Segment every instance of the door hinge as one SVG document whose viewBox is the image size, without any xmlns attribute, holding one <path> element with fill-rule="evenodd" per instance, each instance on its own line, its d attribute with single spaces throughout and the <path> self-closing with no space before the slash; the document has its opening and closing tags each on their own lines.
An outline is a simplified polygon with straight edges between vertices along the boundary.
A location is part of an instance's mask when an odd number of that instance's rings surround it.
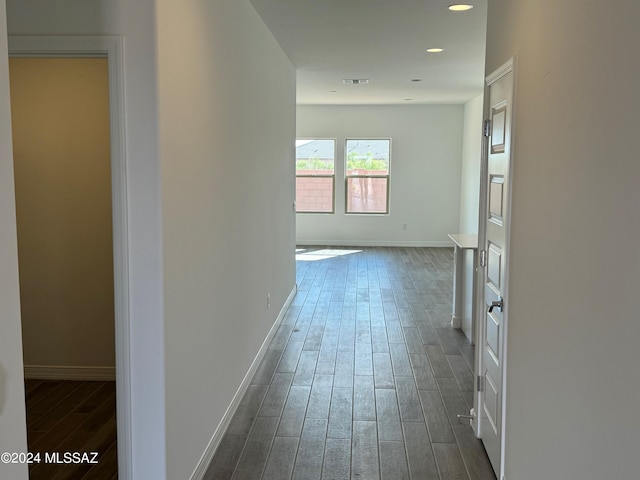
<svg viewBox="0 0 640 480">
<path fill-rule="evenodd" d="M 480 255 L 480 267 L 485 267 L 486 265 L 486 250 L 481 250 Z"/>
<path fill-rule="evenodd" d="M 477 376 L 477 391 L 479 392 L 483 392 L 484 390 L 484 377 L 482 376 Z"/>
<path fill-rule="evenodd" d="M 485 120 L 484 121 L 483 132 L 483 136 L 486 137 L 490 137 L 491 130 L 491 120 L 487 119 Z"/>
</svg>

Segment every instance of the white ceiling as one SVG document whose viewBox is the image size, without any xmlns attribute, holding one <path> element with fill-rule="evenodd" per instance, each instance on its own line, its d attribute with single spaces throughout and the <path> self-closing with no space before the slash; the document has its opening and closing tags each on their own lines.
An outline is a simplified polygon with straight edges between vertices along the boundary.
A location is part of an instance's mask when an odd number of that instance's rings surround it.
<svg viewBox="0 0 640 480">
<path fill-rule="evenodd" d="M 483 85 L 487 0 L 471 0 L 474 8 L 466 12 L 450 12 L 447 6 L 455 2 L 447 0 L 250 0 L 297 69 L 297 104 L 402 104 L 463 103 L 482 92 Z M 368 85 L 343 85 L 344 78 L 365 78 L 371 80 Z M 431 47 L 443 47 L 445 52 L 430 55 L 425 50 Z M 411 79 L 422 79 L 418 83 Z"/>
</svg>

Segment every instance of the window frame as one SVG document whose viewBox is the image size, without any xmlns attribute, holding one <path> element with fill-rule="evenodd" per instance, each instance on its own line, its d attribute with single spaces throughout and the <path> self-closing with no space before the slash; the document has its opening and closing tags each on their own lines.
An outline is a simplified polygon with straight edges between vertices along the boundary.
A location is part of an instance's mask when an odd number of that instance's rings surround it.
<svg viewBox="0 0 640 480">
<path fill-rule="evenodd" d="M 315 215 L 320 214 L 324 214 L 328 215 L 335 214 L 336 210 L 336 171 L 337 149 L 337 138 L 327 137 L 296 137 L 296 141 L 301 140 L 317 141 L 318 140 L 328 140 L 333 141 L 333 174 L 308 174 L 298 175 L 297 165 L 295 170 L 296 186 L 296 197 L 295 214 L 310 214 Z M 297 192 L 297 178 L 332 178 L 331 201 L 331 211 L 298 211 Z M 295 161 L 298 162 L 297 153 L 296 152 Z"/>
<path fill-rule="evenodd" d="M 392 153 L 392 138 L 388 137 L 346 137 L 344 143 L 344 164 L 345 186 L 345 215 L 375 215 L 382 216 L 390 214 L 390 180 Z M 349 175 L 348 172 L 347 143 L 354 140 L 384 140 L 388 141 L 389 148 L 388 161 L 387 175 Z M 349 178 L 384 178 L 387 180 L 386 185 L 386 197 L 385 212 L 371 212 L 349 211 Z"/>
</svg>

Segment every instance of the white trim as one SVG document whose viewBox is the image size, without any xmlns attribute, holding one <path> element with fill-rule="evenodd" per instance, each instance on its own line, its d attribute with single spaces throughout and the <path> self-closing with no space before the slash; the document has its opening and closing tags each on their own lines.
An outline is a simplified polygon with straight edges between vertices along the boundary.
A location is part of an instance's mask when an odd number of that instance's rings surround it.
<svg viewBox="0 0 640 480">
<path fill-rule="evenodd" d="M 24 375 L 25 379 L 58 380 L 93 381 L 112 381 L 116 379 L 116 371 L 115 367 L 109 367 L 69 366 L 28 365 L 27 365 L 24 365 Z"/>
<path fill-rule="evenodd" d="M 328 240 L 297 240 L 295 245 L 304 246 L 340 246 L 363 247 L 438 247 L 453 247 L 454 243 L 450 240 L 438 241 L 401 241 L 361 240 Z"/>
<path fill-rule="evenodd" d="M 498 476 L 504 480 L 506 452 L 506 421 L 508 338 L 508 305 L 510 239 L 512 189 L 513 184 L 515 143 L 514 139 L 516 111 L 516 91 L 517 79 L 516 74 L 517 58 L 514 56 L 485 78 L 485 93 L 484 118 L 488 118 L 489 114 L 488 110 L 490 101 L 489 88 L 498 81 L 508 74 L 512 73 L 511 109 L 510 120 L 509 181 L 507 195 L 507 210 L 505 220 L 505 244 L 504 249 L 507 266 L 505 273 L 503 296 L 507 300 L 502 314 L 503 334 L 502 346 L 503 350 L 502 373 L 502 400 L 501 404 L 500 461 Z M 480 210 L 478 240 L 480 251 L 486 243 L 486 236 L 485 219 L 487 214 L 488 204 L 487 189 L 485 184 L 488 162 L 486 141 L 483 141 L 481 172 Z M 477 312 L 481 312 L 484 307 L 484 282 L 482 269 L 478 269 L 478 279 Z M 477 320 L 476 339 L 476 346 L 484 344 L 483 327 Z M 482 348 L 476 348 L 476 368 L 482 368 Z M 478 420 L 480 415 L 474 420 L 473 425 L 477 436 L 482 437 L 482 427 Z M 476 387 L 473 406 L 478 406 L 477 411 L 481 412 L 480 400 L 482 394 L 478 392 Z M 473 374 L 477 377 L 480 373 L 476 370 Z M 478 313 L 478 320 L 484 318 Z"/>
<path fill-rule="evenodd" d="M 132 440 L 130 350 L 129 284 L 127 190 L 124 100 L 124 73 L 123 40 L 121 36 L 21 36 L 9 35 L 8 40 L 9 56 L 34 57 L 92 57 L 99 56 L 108 58 L 110 117 L 112 204 L 114 262 L 114 289 L 116 360 L 117 441 L 119 466 L 118 475 L 121 480 L 133 480 L 131 450 Z"/>
<path fill-rule="evenodd" d="M 201 458 L 191 476 L 189 480 L 203 480 L 207 470 L 220 443 L 237 409 L 249 386 L 251 381 L 266 353 L 283 319 L 297 292 L 297 285 L 294 285 L 288 297 L 283 305 L 270 330 L 262 344 L 249 369 L 241 383 L 230 404 L 222 418 Z"/>
<path fill-rule="evenodd" d="M 474 351 L 474 409 L 477 413 L 470 423 L 477 438 L 482 438 L 481 423 L 482 408 L 481 404 L 482 394 L 478 387 L 478 379 L 481 375 L 483 356 L 481 345 L 484 345 L 484 324 L 482 320 L 486 321 L 483 316 L 484 304 L 484 269 L 478 260 L 475 266 L 475 316 L 473 320 L 475 328 L 473 341 L 476 347 Z M 486 214 L 487 190 L 486 182 L 488 166 L 487 150 L 488 146 L 488 138 L 483 133 L 481 147 L 480 178 L 478 223 L 478 257 L 483 249 L 486 241 L 486 225 L 485 218 Z M 489 88 L 485 81 L 483 97 L 482 128 L 489 117 Z"/>
<path fill-rule="evenodd" d="M 505 273 L 505 286 L 503 291 L 503 295 L 506 300 L 503 315 L 504 334 L 503 332 L 503 356 L 502 389 L 502 401 L 501 444 L 501 451 L 500 474 L 504 480 L 506 465 L 506 445 L 507 401 L 508 396 L 507 385 L 508 342 L 509 316 L 509 302 L 510 252 L 511 224 L 513 179 L 514 175 L 515 133 L 517 106 L 516 96 L 517 94 L 517 57 L 513 57 L 500 68 L 505 70 L 505 76 L 507 72 L 512 72 L 511 99 L 511 115 L 509 163 L 509 183 L 507 195 L 508 201 L 508 209 L 506 213 L 506 219 L 505 246 L 507 266 Z"/>
<path fill-rule="evenodd" d="M 491 86 L 503 77 L 509 73 L 514 71 L 515 63 L 515 57 L 510 59 L 493 72 L 487 76 L 486 76 L 485 80 L 487 86 Z"/>
</svg>

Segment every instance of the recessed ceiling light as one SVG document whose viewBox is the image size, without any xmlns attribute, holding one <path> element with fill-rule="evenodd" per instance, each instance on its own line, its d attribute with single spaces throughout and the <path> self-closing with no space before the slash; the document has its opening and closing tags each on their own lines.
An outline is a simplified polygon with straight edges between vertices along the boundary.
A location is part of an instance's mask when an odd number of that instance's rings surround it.
<svg viewBox="0 0 640 480">
<path fill-rule="evenodd" d="M 329 90 L 328 93 L 337 93 L 337 90 Z"/>
<path fill-rule="evenodd" d="M 423 80 L 421 79 L 411 79 L 411 82 L 420 82 Z"/>
<path fill-rule="evenodd" d="M 442 48 L 430 48 L 426 50 L 426 52 L 431 53 L 439 53 L 444 51 L 444 49 Z"/>
<path fill-rule="evenodd" d="M 414 99 L 410 98 L 406 98 L 403 100 L 407 101 L 411 101 Z"/>
<path fill-rule="evenodd" d="M 453 4 L 448 7 L 449 10 L 454 11 L 467 11 L 473 8 L 473 5 L 469 4 Z"/>
</svg>

